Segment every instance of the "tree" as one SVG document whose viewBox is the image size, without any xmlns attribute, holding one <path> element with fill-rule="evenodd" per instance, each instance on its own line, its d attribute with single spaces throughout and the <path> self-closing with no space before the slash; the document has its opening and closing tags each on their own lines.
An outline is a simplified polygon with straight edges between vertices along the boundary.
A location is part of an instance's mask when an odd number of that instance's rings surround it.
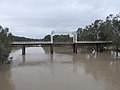
<svg viewBox="0 0 120 90">
<path fill-rule="evenodd" d="M 46 41 L 50 41 L 50 35 L 47 35 L 41 40 Z"/>
<path fill-rule="evenodd" d="M 92 24 L 88 25 L 83 29 L 78 28 L 77 33 L 78 31 L 78 40 L 91 41 L 113 41 L 113 45 L 117 46 L 116 47 L 116 50 L 118 50 L 120 45 L 120 13 L 115 15 L 111 14 L 108 16 L 107 16 L 105 21 L 101 20 L 95 20 Z"/>
<path fill-rule="evenodd" d="M 2 62 L 3 63 L 9 55 L 10 51 L 10 45 L 8 36 L 9 28 L 3 28 L 1 25 L 0 28 L 0 62 Z"/>
<path fill-rule="evenodd" d="M 117 15 L 113 17 L 109 16 L 112 18 L 112 26 L 113 34 L 113 38 L 112 36 L 113 43 L 116 47 L 116 53 L 117 51 L 116 56 L 118 56 L 118 51 L 120 44 L 120 14 L 115 14 Z"/>
</svg>

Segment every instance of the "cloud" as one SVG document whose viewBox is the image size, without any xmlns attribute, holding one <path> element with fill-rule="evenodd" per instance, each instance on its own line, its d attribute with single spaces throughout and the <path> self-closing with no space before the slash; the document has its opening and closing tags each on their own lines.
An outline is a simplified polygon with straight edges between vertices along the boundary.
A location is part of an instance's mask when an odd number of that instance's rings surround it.
<svg viewBox="0 0 120 90">
<path fill-rule="evenodd" d="M 1 0 L 0 3 L 1 3 L 0 8 L 0 23 L 1 25 L 9 27 L 11 32 L 16 35 L 39 38 L 44 36 L 52 31 L 73 31 L 77 30 L 78 27 L 84 27 L 92 22 L 97 19 L 103 19 L 108 15 L 112 13 L 114 14 L 119 13 L 119 9 L 120 7 L 119 5 L 120 1 L 118 0 L 117 0 L 114 2 L 111 0 L 97 1 L 99 0 Z"/>
</svg>

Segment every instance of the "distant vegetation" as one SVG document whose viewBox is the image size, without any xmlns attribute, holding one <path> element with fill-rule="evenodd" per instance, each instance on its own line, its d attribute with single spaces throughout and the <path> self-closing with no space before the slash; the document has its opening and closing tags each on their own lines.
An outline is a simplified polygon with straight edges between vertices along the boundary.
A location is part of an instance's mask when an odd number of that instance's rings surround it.
<svg viewBox="0 0 120 90">
<path fill-rule="evenodd" d="M 16 36 L 12 35 L 11 40 L 12 41 L 40 41 L 40 39 L 36 39 L 23 37 Z"/>
<path fill-rule="evenodd" d="M 57 35 L 53 36 L 54 43 L 55 42 L 68 42 L 72 41 L 72 37 L 69 36 L 71 35 Z M 43 41 L 50 41 L 50 37 L 51 39 L 50 35 L 46 35 L 42 40 Z"/>
</svg>

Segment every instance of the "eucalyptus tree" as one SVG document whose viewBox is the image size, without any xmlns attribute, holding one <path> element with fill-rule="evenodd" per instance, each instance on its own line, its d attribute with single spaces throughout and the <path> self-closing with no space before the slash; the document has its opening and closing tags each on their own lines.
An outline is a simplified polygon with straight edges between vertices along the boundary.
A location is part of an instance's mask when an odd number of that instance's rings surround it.
<svg viewBox="0 0 120 90">
<path fill-rule="evenodd" d="M 113 42 L 116 46 L 116 49 L 117 51 L 120 45 L 120 14 L 116 14 L 114 17 L 113 15 L 109 17 L 113 18 L 112 19 L 112 25 L 113 35 L 112 40 L 113 38 Z"/>
<path fill-rule="evenodd" d="M 81 34 L 79 34 L 79 36 L 81 40 L 92 41 L 98 41 L 100 38 L 101 26 L 103 22 L 102 20 L 95 20 L 94 23 L 91 24 L 87 26 L 83 29 Z M 79 30 L 79 29 L 78 28 L 78 30 Z"/>
</svg>

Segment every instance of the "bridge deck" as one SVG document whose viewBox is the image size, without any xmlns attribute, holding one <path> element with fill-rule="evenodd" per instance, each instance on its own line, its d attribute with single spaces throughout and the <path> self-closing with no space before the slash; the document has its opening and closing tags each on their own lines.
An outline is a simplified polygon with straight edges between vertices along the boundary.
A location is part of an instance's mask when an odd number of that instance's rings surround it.
<svg viewBox="0 0 120 90">
<path fill-rule="evenodd" d="M 53 42 L 55 43 L 41 41 L 21 41 L 17 42 L 12 42 L 11 45 L 52 45 L 50 44 L 59 45 L 66 45 L 79 44 L 112 44 L 112 41 L 79 41 L 75 43 L 73 42 Z"/>
<path fill-rule="evenodd" d="M 51 42 L 46 42 L 34 41 L 20 41 L 18 42 L 12 42 L 11 45 L 38 45 L 47 44 L 51 44 Z"/>
</svg>

